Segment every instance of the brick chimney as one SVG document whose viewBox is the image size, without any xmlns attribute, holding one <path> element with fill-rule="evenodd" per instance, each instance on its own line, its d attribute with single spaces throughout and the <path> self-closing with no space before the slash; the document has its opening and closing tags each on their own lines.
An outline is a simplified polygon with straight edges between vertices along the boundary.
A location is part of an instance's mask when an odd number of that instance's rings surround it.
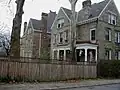
<svg viewBox="0 0 120 90">
<path fill-rule="evenodd" d="M 83 8 L 90 7 L 91 7 L 91 2 L 92 4 L 91 0 L 87 0 L 82 3 L 83 7 Z"/>
<path fill-rule="evenodd" d="M 42 13 L 41 17 L 43 18 L 41 19 L 42 21 L 43 26 L 44 24 L 44 28 L 43 32 L 47 32 L 47 22 L 48 14 L 46 13 Z"/>
</svg>

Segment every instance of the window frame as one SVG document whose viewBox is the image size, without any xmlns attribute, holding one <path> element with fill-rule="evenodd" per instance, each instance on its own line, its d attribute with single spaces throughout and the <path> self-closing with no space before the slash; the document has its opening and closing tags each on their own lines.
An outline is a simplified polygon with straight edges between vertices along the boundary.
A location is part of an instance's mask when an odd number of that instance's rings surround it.
<svg viewBox="0 0 120 90">
<path fill-rule="evenodd" d="M 111 13 L 109 13 L 108 16 L 108 23 L 111 24 L 116 25 L 117 23 L 117 16 Z M 114 21 L 114 22 L 113 23 L 113 21 Z"/>
<path fill-rule="evenodd" d="M 63 42 L 63 32 L 60 32 L 59 35 L 59 43 L 64 43 Z M 62 42 L 61 41 L 62 39 Z"/>
<path fill-rule="evenodd" d="M 94 29 L 90 29 L 90 41 L 94 41 L 96 40 L 96 28 L 92 28 Z M 93 35 L 92 37 L 92 31 L 95 31 L 94 39 L 95 38 L 94 40 L 92 40 Z"/>
<path fill-rule="evenodd" d="M 120 31 L 115 31 L 115 43 L 120 43 Z"/>
<path fill-rule="evenodd" d="M 65 42 L 68 42 L 68 38 L 69 34 L 68 36 L 68 30 L 66 30 L 65 32 L 64 30 Z"/>
<path fill-rule="evenodd" d="M 57 20 L 57 29 L 59 29 L 63 27 L 64 26 L 64 22 L 65 22 L 64 18 L 61 18 Z"/>
<path fill-rule="evenodd" d="M 105 40 L 107 40 L 107 41 L 112 41 L 112 31 L 111 28 L 107 28 L 105 29 Z M 108 33 L 108 36 L 106 35 L 106 32 Z M 106 38 L 106 37 L 108 37 Z M 108 38 L 108 39 L 107 38 Z"/>
</svg>

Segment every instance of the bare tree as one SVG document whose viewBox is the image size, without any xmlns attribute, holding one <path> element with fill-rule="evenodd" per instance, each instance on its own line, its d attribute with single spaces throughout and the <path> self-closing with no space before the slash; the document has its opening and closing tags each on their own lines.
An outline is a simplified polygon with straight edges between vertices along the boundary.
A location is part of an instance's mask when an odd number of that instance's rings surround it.
<svg viewBox="0 0 120 90">
<path fill-rule="evenodd" d="M 2 47 L 5 51 L 6 55 L 9 56 L 10 48 L 10 35 L 9 31 L 10 33 L 10 29 L 11 28 L 7 27 L 7 25 L 3 23 L 3 24 L 0 25 L 0 42 L 1 40 Z"/>
</svg>

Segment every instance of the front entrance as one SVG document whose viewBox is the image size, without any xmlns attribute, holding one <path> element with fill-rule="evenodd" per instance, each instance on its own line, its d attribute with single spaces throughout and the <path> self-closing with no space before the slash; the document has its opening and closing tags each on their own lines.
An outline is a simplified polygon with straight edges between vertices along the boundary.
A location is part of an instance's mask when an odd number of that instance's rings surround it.
<svg viewBox="0 0 120 90">
<path fill-rule="evenodd" d="M 76 54 L 77 58 L 77 62 L 93 62 L 97 61 L 97 45 L 89 44 L 78 44 L 76 50 L 76 52 L 77 56 Z"/>
<path fill-rule="evenodd" d="M 85 61 L 85 50 L 83 49 L 78 49 L 76 50 L 77 56 L 77 62 L 81 62 Z"/>
</svg>

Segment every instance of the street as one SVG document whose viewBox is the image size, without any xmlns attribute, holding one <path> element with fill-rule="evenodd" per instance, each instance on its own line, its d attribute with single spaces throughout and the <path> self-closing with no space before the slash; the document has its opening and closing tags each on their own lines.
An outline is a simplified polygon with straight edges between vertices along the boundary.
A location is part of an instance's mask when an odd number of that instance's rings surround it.
<svg viewBox="0 0 120 90">
<path fill-rule="evenodd" d="M 85 87 L 81 88 L 77 88 L 65 89 L 63 90 L 120 90 L 120 84 L 116 84 L 114 85 L 110 85 L 98 86 Z"/>
</svg>

